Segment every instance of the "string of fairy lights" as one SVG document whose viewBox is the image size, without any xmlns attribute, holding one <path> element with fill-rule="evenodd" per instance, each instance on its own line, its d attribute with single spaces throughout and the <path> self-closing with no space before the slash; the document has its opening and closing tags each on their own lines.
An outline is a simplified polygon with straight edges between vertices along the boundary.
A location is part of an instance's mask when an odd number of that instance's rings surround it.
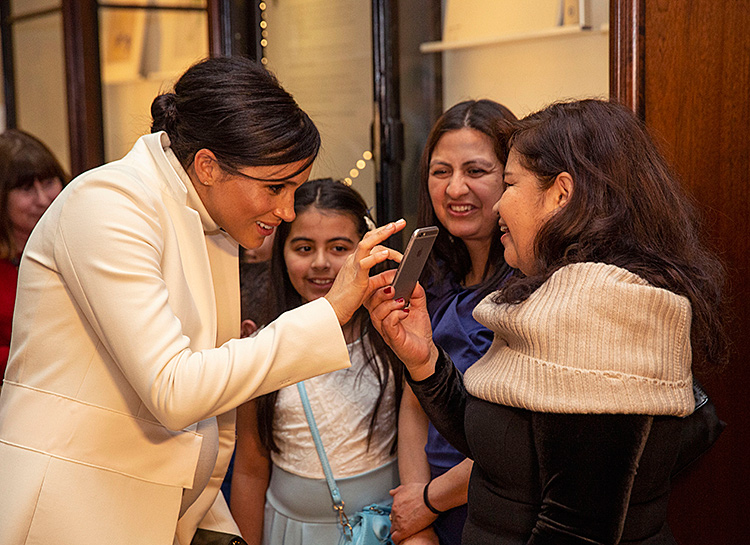
<svg viewBox="0 0 750 545">
<path fill-rule="evenodd" d="M 265 54 L 265 50 L 268 44 L 268 24 L 266 18 L 267 3 L 262 0 L 259 4 L 260 16 L 259 24 L 261 31 L 261 37 L 260 44 L 262 49 L 261 62 L 264 66 L 268 64 L 268 59 Z M 367 167 L 369 162 L 373 159 L 373 155 L 371 151 L 367 150 L 362 153 L 362 158 L 357 160 L 354 167 L 349 170 L 348 175 L 342 181 L 347 185 L 351 186 L 356 178 L 360 175 L 361 171 Z"/>
<path fill-rule="evenodd" d="M 268 43 L 267 37 L 268 38 L 267 22 L 265 19 L 265 11 L 267 7 L 266 2 L 259 2 L 260 17 L 260 21 L 259 25 L 261 29 L 261 37 L 260 44 L 263 49 L 263 53 L 261 58 L 261 62 L 263 65 L 267 65 L 268 61 L 267 57 L 265 55 L 265 49 Z"/>
</svg>

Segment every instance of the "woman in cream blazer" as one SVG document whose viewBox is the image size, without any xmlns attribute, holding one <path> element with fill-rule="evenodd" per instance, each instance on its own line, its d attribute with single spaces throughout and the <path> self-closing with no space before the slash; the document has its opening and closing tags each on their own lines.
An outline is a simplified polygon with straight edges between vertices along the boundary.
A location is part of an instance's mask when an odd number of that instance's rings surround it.
<svg viewBox="0 0 750 545">
<path fill-rule="evenodd" d="M 126 157 L 83 174 L 71 183 L 42 218 L 31 237 L 22 260 L 10 360 L 0 398 L 0 545 L 27 543 L 188 545 L 197 527 L 239 534 L 219 490 L 234 444 L 234 408 L 249 399 L 306 378 L 350 365 L 339 323 L 358 306 L 368 288 L 367 269 L 386 255 L 369 251 L 401 226 L 389 225 L 364 241 L 347 268 L 348 282 L 340 283 L 337 298 L 322 299 L 288 313 L 251 339 L 240 339 L 237 245 L 233 237 L 248 247 L 260 244 L 272 218 L 285 219 L 297 185 L 306 179 L 320 140 L 309 119 L 263 68 L 243 59 L 210 59 L 189 69 L 166 100 L 167 123 L 154 113 L 154 128 L 165 124 L 167 130 L 142 137 Z M 283 174 L 301 160 L 303 168 L 275 180 L 249 178 L 252 167 L 232 166 L 219 141 L 194 153 L 186 143 L 184 124 L 193 123 L 184 99 L 203 100 L 198 116 L 211 120 L 211 104 L 239 97 L 247 102 L 240 114 L 258 113 L 257 104 L 270 95 L 286 101 L 290 125 L 298 129 L 290 141 L 304 142 L 303 126 L 314 150 L 295 158 L 287 147 L 277 169 Z M 239 184 L 266 192 L 274 206 L 257 226 L 237 227 L 244 216 L 258 211 L 259 204 L 226 203 L 217 198 Z M 234 151 L 253 138 L 245 123 L 233 136 L 223 127 Z M 211 177 L 212 163 L 239 180 Z M 239 165 L 253 165 L 252 157 Z M 168 131 L 178 136 L 172 143 Z"/>
</svg>

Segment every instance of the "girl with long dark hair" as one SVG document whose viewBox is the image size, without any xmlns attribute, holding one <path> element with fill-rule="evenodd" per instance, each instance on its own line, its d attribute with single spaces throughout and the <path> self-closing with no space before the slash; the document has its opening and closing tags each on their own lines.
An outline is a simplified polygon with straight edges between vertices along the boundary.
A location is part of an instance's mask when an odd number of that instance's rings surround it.
<svg viewBox="0 0 750 545">
<path fill-rule="evenodd" d="M 245 404 L 238 410 L 238 440 L 233 473 L 231 500 L 232 512 L 249 543 L 270 545 L 302 545 L 308 543 L 337 543 L 341 532 L 338 515 L 332 510 L 331 499 L 296 387 L 290 386 Z M 362 307 L 343 327 L 352 367 L 304 381 L 329 461 L 348 513 L 354 513 L 368 504 L 390 502 L 389 490 L 398 483 L 396 459 L 396 426 L 403 379 L 402 366 L 370 322 L 368 312 Z M 271 263 L 271 282 L 270 299 L 274 317 L 327 294 L 341 266 L 373 224 L 363 198 L 352 188 L 330 179 L 309 181 L 297 190 L 295 197 L 295 220 L 279 227 L 275 237 Z"/>
</svg>

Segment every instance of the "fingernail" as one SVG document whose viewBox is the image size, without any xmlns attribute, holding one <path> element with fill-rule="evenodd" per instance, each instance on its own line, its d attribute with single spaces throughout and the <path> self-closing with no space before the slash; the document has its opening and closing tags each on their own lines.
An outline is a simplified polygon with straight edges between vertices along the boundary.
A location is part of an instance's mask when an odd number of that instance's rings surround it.
<svg viewBox="0 0 750 545">
<path fill-rule="evenodd" d="M 403 310 L 404 312 L 408 314 L 410 312 L 410 308 L 406 307 Z"/>
<path fill-rule="evenodd" d="M 398 303 L 402 303 L 404 302 L 404 298 L 399 298 L 394 301 Z"/>
<path fill-rule="evenodd" d="M 384 293 L 387 295 L 391 295 L 393 291 L 393 288 L 389 286 L 384 289 Z"/>
</svg>

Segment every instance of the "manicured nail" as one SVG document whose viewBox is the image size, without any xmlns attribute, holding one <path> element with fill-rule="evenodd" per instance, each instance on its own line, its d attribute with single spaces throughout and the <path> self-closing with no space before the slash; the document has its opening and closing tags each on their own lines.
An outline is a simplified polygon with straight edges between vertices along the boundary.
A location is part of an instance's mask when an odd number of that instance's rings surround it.
<svg viewBox="0 0 750 545">
<path fill-rule="evenodd" d="M 391 295 L 393 291 L 393 288 L 390 286 L 389 286 L 384 289 L 384 293 L 387 295 Z"/>
<path fill-rule="evenodd" d="M 404 303 L 404 298 L 399 298 L 395 300 L 395 302 L 400 303 Z"/>
<path fill-rule="evenodd" d="M 403 310 L 404 312 L 408 314 L 410 312 L 410 308 L 409 307 L 405 307 Z"/>
</svg>

